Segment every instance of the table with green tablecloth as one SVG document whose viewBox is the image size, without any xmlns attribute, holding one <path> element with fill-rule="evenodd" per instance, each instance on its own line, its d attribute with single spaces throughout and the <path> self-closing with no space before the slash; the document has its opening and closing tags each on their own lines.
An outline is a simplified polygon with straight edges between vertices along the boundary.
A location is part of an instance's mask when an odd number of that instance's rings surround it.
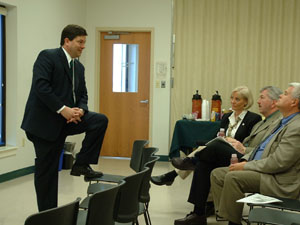
<svg viewBox="0 0 300 225">
<path fill-rule="evenodd" d="M 197 146 L 197 142 L 202 141 L 209 141 L 215 137 L 220 128 L 220 121 L 213 122 L 207 121 L 200 121 L 182 120 L 178 120 L 175 125 L 169 154 L 169 158 L 178 157 L 180 156 L 179 150 L 183 151 L 187 154 L 189 150 L 191 150 Z"/>
</svg>

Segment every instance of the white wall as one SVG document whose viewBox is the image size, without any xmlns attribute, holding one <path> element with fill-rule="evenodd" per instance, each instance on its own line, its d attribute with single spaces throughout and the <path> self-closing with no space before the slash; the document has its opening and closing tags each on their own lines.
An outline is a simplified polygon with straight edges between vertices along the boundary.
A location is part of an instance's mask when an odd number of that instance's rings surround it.
<svg viewBox="0 0 300 225">
<path fill-rule="evenodd" d="M 170 89 L 169 81 L 170 77 L 170 68 L 171 24 L 171 0 L 100 0 L 87 0 L 87 20 L 88 42 L 86 50 L 87 61 L 86 62 L 86 72 L 93 77 L 87 83 L 89 84 L 89 93 L 93 92 L 95 95 L 99 92 L 94 89 L 95 76 L 97 76 L 95 69 L 95 55 L 97 54 L 96 31 L 99 28 L 127 28 L 131 29 L 138 28 L 154 29 L 153 55 L 152 80 L 152 98 L 151 125 L 151 131 L 150 135 L 151 139 L 151 145 L 160 148 L 159 155 L 168 155 L 169 133 Z M 155 82 L 158 80 L 155 73 L 155 66 L 158 61 L 166 62 L 168 69 L 166 80 L 167 80 L 167 88 L 155 88 Z M 94 99 L 90 97 L 90 107 Z"/>
<path fill-rule="evenodd" d="M 8 9 L 7 22 L 10 26 L 6 28 L 8 37 L 7 42 L 7 121 L 7 143 L 17 147 L 16 154 L 0 159 L 0 175 L 33 165 L 35 156 L 32 144 L 26 139 L 24 131 L 20 127 L 31 83 L 32 73 L 32 66 L 40 50 L 47 48 L 54 48 L 59 46 L 61 29 L 66 25 L 72 23 L 86 27 L 88 32 L 87 47 L 81 59 L 86 67 L 86 77 L 89 94 L 89 107 L 93 109 L 96 90 L 94 89 L 95 73 L 95 57 L 96 53 L 95 32 L 97 27 L 125 27 L 154 28 L 153 65 L 158 61 L 164 61 L 168 64 L 167 81 L 167 89 L 153 88 L 152 97 L 153 102 L 152 117 L 152 145 L 160 148 L 160 155 L 168 155 L 169 131 L 169 110 L 170 88 L 169 84 L 170 72 L 170 45 L 171 23 L 171 0 L 155 0 L 149 1 L 141 0 L 27 0 L 0 0 L 0 5 L 5 5 Z M 153 86 L 156 79 L 153 66 L 152 83 Z M 82 136 L 71 139 L 79 142 Z"/>
<path fill-rule="evenodd" d="M 7 22 L 7 50 L 7 71 L 6 75 L 7 79 L 6 83 L 7 85 L 7 125 L 7 144 L 17 146 L 16 154 L 5 158 L 0 158 L 0 174 L 5 173 L 33 165 L 35 156 L 32 144 L 26 139 L 24 131 L 20 129 L 23 114 L 31 83 L 33 64 L 40 50 L 47 48 L 59 47 L 61 29 L 67 24 L 74 23 L 85 26 L 85 1 L 79 0 L 28 0 L 24 1 L 20 0 L 0 0 L 1 5 L 5 5 L 8 9 Z M 24 148 L 22 145 L 23 140 L 25 140 Z"/>
</svg>

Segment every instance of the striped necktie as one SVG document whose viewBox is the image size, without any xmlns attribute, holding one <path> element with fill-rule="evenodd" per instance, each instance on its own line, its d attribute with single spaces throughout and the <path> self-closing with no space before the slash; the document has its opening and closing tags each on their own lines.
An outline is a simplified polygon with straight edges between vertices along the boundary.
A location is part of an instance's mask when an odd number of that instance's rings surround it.
<svg viewBox="0 0 300 225">
<path fill-rule="evenodd" d="M 72 78 L 72 87 L 73 99 L 74 103 L 76 102 L 75 89 L 75 79 L 74 66 L 74 62 L 73 58 L 70 62 L 70 70 Z"/>
</svg>

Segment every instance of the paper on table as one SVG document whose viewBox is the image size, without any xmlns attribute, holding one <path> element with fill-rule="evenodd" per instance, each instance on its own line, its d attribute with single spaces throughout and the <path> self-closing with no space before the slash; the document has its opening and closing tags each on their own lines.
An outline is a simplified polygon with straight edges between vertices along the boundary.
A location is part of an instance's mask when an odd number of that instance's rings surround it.
<svg viewBox="0 0 300 225">
<path fill-rule="evenodd" d="M 236 202 L 244 203 L 259 204 L 265 204 L 269 203 L 282 202 L 282 201 L 273 197 L 271 197 L 259 194 L 256 193 L 256 194 L 251 195 L 247 197 L 237 200 Z"/>
</svg>

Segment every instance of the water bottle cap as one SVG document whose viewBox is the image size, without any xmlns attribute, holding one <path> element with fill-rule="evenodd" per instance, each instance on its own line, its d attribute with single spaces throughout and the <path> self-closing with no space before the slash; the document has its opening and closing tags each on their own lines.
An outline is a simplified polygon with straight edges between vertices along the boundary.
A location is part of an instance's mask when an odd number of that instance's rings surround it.
<svg viewBox="0 0 300 225">
<path fill-rule="evenodd" d="M 224 132 L 225 130 L 225 128 L 219 128 L 221 129 L 219 130 Z"/>
<path fill-rule="evenodd" d="M 237 154 L 232 154 L 232 157 L 237 157 Z"/>
</svg>

